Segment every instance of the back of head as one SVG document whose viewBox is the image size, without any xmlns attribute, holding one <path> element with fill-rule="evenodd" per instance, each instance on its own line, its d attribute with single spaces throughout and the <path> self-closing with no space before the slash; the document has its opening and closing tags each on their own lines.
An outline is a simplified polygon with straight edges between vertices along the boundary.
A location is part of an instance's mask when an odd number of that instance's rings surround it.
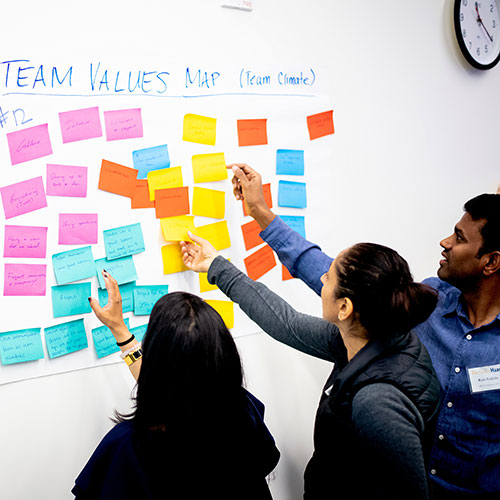
<svg viewBox="0 0 500 500">
<path fill-rule="evenodd" d="M 485 219 L 485 223 L 481 229 L 481 233 L 483 240 L 483 245 L 479 252 L 479 256 L 493 251 L 500 251 L 500 194 L 482 194 L 466 202 L 463 209 L 471 216 L 474 221 Z"/>
</svg>

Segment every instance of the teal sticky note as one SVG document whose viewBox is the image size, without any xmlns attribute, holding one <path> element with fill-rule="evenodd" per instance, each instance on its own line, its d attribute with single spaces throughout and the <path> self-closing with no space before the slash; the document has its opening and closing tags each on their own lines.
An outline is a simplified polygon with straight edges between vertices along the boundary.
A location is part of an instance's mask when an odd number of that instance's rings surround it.
<svg viewBox="0 0 500 500">
<path fill-rule="evenodd" d="M 131 334 L 133 334 L 138 342 L 142 342 L 142 341 L 147 330 L 148 324 L 144 324 L 130 329 Z"/>
<path fill-rule="evenodd" d="M 135 287 L 135 281 L 124 284 L 119 286 L 119 288 L 122 300 L 122 309 L 123 313 L 133 311 L 134 307 L 134 298 L 133 291 Z M 103 307 L 108 303 L 108 294 L 106 289 L 98 288 L 98 297 L 100 306 Z"/>
<path fill-rule="evenodd" d="M 92 277 L 95 273 L 94 259 L 92 254 L 91 245 L 55 254 L 52 257 L 53 267 L 57 284 L 60 285 Z"/>
<path fill-rule="evenodd" d="M 141 225 L 140 223 L 128 225 L 103 231 L 104 243 L 105 247 L 106 257 L 109 260 L 113 260 L 124 257 L 143 252 L 145 248 Z"/>
<path fill-rule="evenodd" d="M 83 319 L 76 320 L 45 328 L 44 331 L 45 339 L 48 352 L 51 359 L 78 351 L 88 347 L 88 342 Z"/>
<path fill-rule="evenodd" d="M 168 293 L 168 285 L 151 285 L 147 286 L 136 286 L 134 290 L 134 315 L 149 315 L 155 303 L 164 295 Z"/>
<path fill-rule="evenodd" d="M 304 175 L 304 150 L 294 150 L 278 149 L 276 157 L 276 175 Z"/>
<path fill-rule="evenodd" d="M 0 354 L 1 364 L 6 365 L 31 361 L 44 358 L 43 348 L 41 338 L 41 328 L 33 328 L 14 331 L 4 332 L 0 333 Z"/>
<path fill-rule="evenodd" d="M 105 258 L 96 260 L 95 263 L 95 267 L 97 274 L 99 285 L 100 288 L 105 288 L 105 283 L 102 274 L 102 270 L 104 269 L 114 278 L 115 278 L 119 285 L 126 283 L 129 283 L 137 279 L 137 275 L 132 256 L 128 256 L 119 259 L 109 260 Z"/>
<path fill-rule="evenodd" d="M 134 151 L 133 152 L 133 162 L 134 168 L 138 170 L 137 179 L 146 179 L 149 171 L 167 168 L 170 168 L 170 161 L 167 144 Z"/>
<path fill-rule="evenodd" d="M 91 330 L 93 341 L 96 352 L 98 358 L 104 357 L 114 353 L 120 351 L 120 347 L 116 345 L 116 341 L 108 327 L 102 326 Z M 128 318 L 125 318 L 125 323 L 128 329 L 129 325 L 129 322 Z"/>
<path fill-rule="evenodd" d="M 90 305 L 88 299 L 91 295 L 91 283 L 79 283 L 77 284 L 71 284 L 56 286 L 52 286 L 52 304 L 54 317 L 60 317 L 86 313 L 91 312 Z"/>
<path fill-rule="evenodd" d="M 304 238 L 306 238 L 305 229 L 305 216 L 290 216 L 280 215 L 280 217 L 290 228 L 294 230 L 298 233 Z"/>
<path fill-rule="evenodd" d="M 283 207 L 306 208 L 307 204 L 306 193 L 306 184 L 297 182 L 285 181 L 279 181 L 278 190 L 278 205 Z"/>
</svg>

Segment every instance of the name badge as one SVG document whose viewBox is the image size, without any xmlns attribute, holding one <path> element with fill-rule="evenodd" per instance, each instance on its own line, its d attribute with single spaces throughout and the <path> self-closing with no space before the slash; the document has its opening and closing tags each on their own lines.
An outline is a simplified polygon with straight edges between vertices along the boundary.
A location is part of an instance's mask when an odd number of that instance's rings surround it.
<svg viewBox="0 0 500 500">
<path fill-rule="evenodd" d="M 500 389 L 500 364 L 494 365 L 467 369 L 471 391 L 473 393 L 481 392 Z"/>
</svg>

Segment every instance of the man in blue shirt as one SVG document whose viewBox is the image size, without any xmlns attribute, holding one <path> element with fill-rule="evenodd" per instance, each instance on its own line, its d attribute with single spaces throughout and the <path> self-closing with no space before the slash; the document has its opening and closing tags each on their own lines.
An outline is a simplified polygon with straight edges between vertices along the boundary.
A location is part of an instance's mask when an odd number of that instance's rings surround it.
<svg viewBox="0 0 500 500">
<path fill-rule="evenodd" d="M 430 481 L 433 498 L 441 500 L 466 498 L 483 499 L 500 498 L 500 194 L 485 194 L 468 201 L 464 207 L 465 213 L 455 227 L 453 234 L 440 242 L 443 259 L 439 262 L 438 277 L 423 280 L 439 292 L 439 303 L 428 320 L 416 327 L 417 334 L 429 352 L 441 385 L 442 404 L 429 463 Z M 236 198 L 245 201 L 249 213 L 257 222 L 262 230 L 259 236 L 270 245 L 293 276 L 301 279 L 319 295 L 322 285 L 320 278 L 328 269 L 333 260 L 316 245 L 307 241 L 289 227 L 268 208 L 264 199 L 260 175 L 246 164 L 233 165 L 233 190 Z"/>
</svg>

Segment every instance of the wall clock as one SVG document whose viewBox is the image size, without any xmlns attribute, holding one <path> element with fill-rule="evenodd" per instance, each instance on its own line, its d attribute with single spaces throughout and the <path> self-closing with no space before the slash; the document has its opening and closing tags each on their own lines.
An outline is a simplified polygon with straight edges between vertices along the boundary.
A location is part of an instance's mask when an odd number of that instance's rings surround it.
<svg viewBox="0 0 500 500">
<path fill-rule="evenodd" d="M 499 10 L 500 0 L 477 1 L 469 0 L 455 0 L 454 13 L 454 19 L 455 31 L 460 48 L 465 58 L 473 67 L 485 70 L 493 67 L 500 61 L 500 17 Z"/>
</svg>

